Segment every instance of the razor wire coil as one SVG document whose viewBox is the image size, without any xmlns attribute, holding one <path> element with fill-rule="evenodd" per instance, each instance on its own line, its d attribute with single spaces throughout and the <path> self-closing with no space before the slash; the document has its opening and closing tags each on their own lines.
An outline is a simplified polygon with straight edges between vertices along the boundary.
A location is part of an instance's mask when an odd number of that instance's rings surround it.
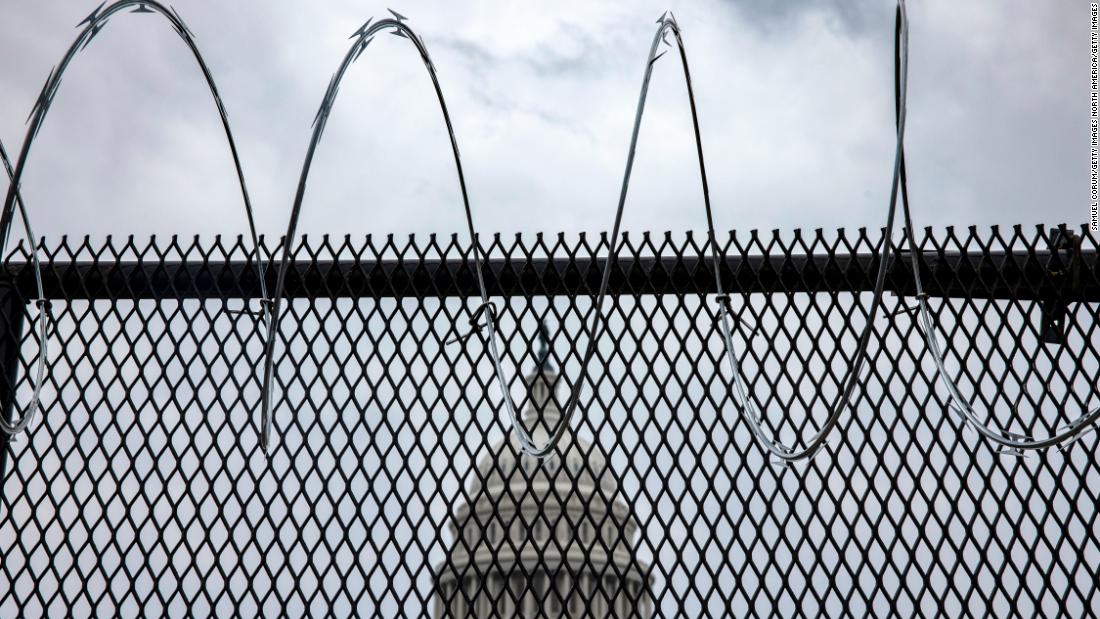
<svg viewBox="0 0 1100 619">
<path fill-rule="evenodd" d="M 717 322 L 732 375 L 736 406 L 758 442 L 779 462 L 788 464 L 811 457 L 820 450 L 850 404 L 861 377 L 875 320 L 882 307 L 886 277 L 893 255 L 893 228 L 900 200 L 917 305 L 892 314 L 915 314 L 939 379 L 950 395 L 950 408 L 981 435 L 1012 453 L 1072 443 L 1097 427 L 1100 407 L 1091 409 L 1048 437 L 1022 435 L 986 424 L 948 372 L 920 274 L 908 191 L 904 152 L 909 46 L 909 23 L 904 0 L 898 0 L 895 13 L 894 60 L 896 146 L 885 232 L 866 321 L 825 423 L 797 446 L 784 444 L 764 431 L 764 416 L 757 406 L 736 355 L 731 297 L 725 291 L 719 267 L 720 259 L 693 86 L 681 29 L 674 16 L 667 12 L 658 19 L 645 67 L 615 215 L 610 236 L 609 252 L 588 317 L 581 320 L 588 342 L 581 357 L 580 374 L 560 418 L 541 446 L 524 427 L 502 368 L 497 308 L 491 303 L 484 272 L 484 249 L 478 249 L 476 229 L 458 144 L 436 70 L 423 40 L 409 27 L 404 16 L 391 10 L 392 18 L 366 22 L 350 36 L 354 40 L 329 83 L 314 120 L 312 136 L 305 157 L 284 240 L 274 289 L 269 292 L 252 208 L 238 151 L 224 106 L 212 76 L 195 43 L 194 36 L 173 8 L 154 0 L 120 0 L 107 6 L 105 1 L 77 25 L 85 26 L 48 77 L 31 111 L 27 133 L 14 166 L 0 144 L 0 153 L 10 181 L 0 226 L 2 254 L 17 208 L 31 247 L 37 293 L 39 343 L 31 401 L 15 422 L 0 418 L 0 429 L 10 434 L 24 430 L 41 404 L 41 390 L 47 372 L 50 314 L 30 220 L 19 186 L 28 156 L 72 59 L 89 45 L 114 15 L 130 7 L 134 13 L 157 13 L 164 17 L 192 53 L 218 110 L 234 162 L 255 255 L 261 295 L 259 312 L 243 311 L 258 315 L 264 331 L 260 430 L 262 450 L 268 453 L 274 421 L 274 349 L 291 253 L 311 165 L 346 72 L 382 30 L 412 41 L 429 75 L 447 128 L 461 192 L 467 231 L 475 248 L 473 255 L 480 300 L 469 316 L 470 332 L 451 341 L 463 342 L 474 333 L 484 333 L 494 375 L 513 431 L 524 452 L 539 459 L 553 451 L 580 408 L 580 400 L 606 320 L 603 309 L 613 263 L 618 255 L 620 230 L 654 64 L 669 50 L 657 52 L 662 44 L 671 47 L 667 34 L 673 34 L 681 61 L 692 120 L 716 290 Z"/>
</svg>

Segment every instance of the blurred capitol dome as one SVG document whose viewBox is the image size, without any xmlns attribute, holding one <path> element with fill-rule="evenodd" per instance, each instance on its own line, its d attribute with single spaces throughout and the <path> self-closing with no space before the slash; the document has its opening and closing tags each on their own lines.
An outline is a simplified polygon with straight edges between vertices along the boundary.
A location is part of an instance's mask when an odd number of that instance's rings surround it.
<svg viewBox="0 0 1100 619">
<path fill-rule="evenodd" d="M 454 541 L 444 562 L 436 569 L 436 617 L 580 616 L 651 617 L 653 605 L 646 566 L 640 563 L 632 546 L 638 527 L 629 506 L 618 493 L 618 485 L 605 455 L 599 447 L 566 431 L 554 452 L 542 460 L 523 454 L 512 431 L 477 462 L 476 474 L 469 476 L 467 494 L 474 502 L 459 504 L 450 527 Z M 537 444 L 543 444 L 563 415 L 555 397 L 559 374 L 548 361 L 548 342 L 542 328 L 542 346 L 535 369 L 525 379 L 531 397 L 522 419 Z"/>
</svg>

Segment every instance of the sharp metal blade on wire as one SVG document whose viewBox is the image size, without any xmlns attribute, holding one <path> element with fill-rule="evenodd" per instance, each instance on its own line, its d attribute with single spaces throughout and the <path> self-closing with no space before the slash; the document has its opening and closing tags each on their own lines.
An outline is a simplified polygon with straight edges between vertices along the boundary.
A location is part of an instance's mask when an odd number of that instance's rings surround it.
<svg viewBox="0 0 1100 619">
<path fill-rule="evenodd" d="M 1094 426 L 1083 430 L 1073 437 L 1057 447 L 1058 451 L 1063 453 L 1067 451 L 1077 443 L 1081 441 L 1088 436 L 1097 432 L 1097 428 Z M 1072 424 L 1068 429 L 1072 429 L 1078 426 Z"/>
<path fill-rule="evenodd" d="M 1015 457 L 1021 459 L 1025 459 L 1029 456 L 1025 450 L 1011 447 L 1000 447 L 995 450 L 999 455 Z"/>
<path fill-rule="evenodd" d="M 369 45 L 373 40 L 373 36 L 372 38 L 365 39 L 361 45 L 358 51 L 353 59 L 353 62 L 357 61 L 362 54 Z"/>
<path fill-rule="evenodd" d="M 311 127 L 316 126 L 318 122 L 327 112 L 330 109 L 335 97 L 335 89 L 334 85 L 337 79 L 337 74 L 334 72 L 330 79 L 330 82 L 327 88 L 324 96 L 313 121 Z"/>
<path fill-rule="evenodd" d="M 350 40 L 363 35 L 369 27 L 373 20 L 373 17 L 370 17 L 349 37 Z"/>
<path fill-rule="evenodd" d="M 88 47 L 88 46 L 107 23 L 106 19 L 101 22 L 97 23 L 90 32 L 89 36 L 85 41 L 81 48 L 81 52 Z"/>
<path fill-rule="evenodd" d="M 106 0 L 97 7 L 85 18 L 76 25 L 76 29 L 85 24 L 90 24 L 95 21 L 100 11 L 106 3 Z"/>
<path fill-rule="evenodd" d="M 1029 455 L 1024 449 L 1007 445 L 1003 445 L 996 449 L 997 454 L 1011 456 L 1019 458 L 1025 458 Z M 1008 441 L 1020 442 L 1026 440 L 1026 436 L 1002 429 L 1001 434 L 1002 438 Z"/>
<path fill-rule="evenodd" d="M 59 88 L 63 80 L 60 76 L 56 81 L 43 99 L 41 109 L 48 107 Z M 42 123 L 39 123 L 34 129 L 32 136 L 35 139 L 42 128 Z"/>
<path fill-rule="evenodd" d="M 174 7 L 170 5 L 169 7 L 174 16 L 188 36 L 190 38 L 194 39 L 194 34 L 189 28 Z"/>
<path fill-rule="evenodd" d="M 56 70 L 56 66 L 52 68 L 38 96 L 32 109 L 25 122 L 25 123 L 29 123 L 30 121 L 42 106 L 46 98 L 47 89 L 50 87 L 51 81 Z"/>
</svg>

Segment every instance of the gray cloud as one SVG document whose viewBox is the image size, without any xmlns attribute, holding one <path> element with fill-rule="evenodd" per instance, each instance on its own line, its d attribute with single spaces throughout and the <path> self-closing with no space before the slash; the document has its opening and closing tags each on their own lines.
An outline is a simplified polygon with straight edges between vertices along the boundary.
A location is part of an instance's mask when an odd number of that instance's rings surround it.
<svg viewBox="0 0 1100 619">
<path fill-rule="evenodd" d="M 746 22 L 760 29 L 770 36 L 782 36 L 797 32 L 798 21 L 808 14 L 818 14 L 824 16 L 830 25 L 846 35 L 862 36 L 879 31 L 884 17 L 892 13 L 894 5 L 877 0 L 859 0 L 855 1 L 835 0 L 813 0 L 798 2 L 759 0 L 732 0 L 728 3 Z"/>
</svg>

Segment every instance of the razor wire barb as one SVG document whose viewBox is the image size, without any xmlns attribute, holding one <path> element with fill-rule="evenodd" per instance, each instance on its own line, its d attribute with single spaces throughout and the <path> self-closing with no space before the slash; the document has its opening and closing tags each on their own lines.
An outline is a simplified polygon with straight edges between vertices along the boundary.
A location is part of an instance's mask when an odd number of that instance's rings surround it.
<svg viewBox="0 0 1100 619">
<path fill-rule="evenodd" d="M 280 263 L 274 291 L 267 304 L 271 311 L 264 343 L 264 354 L 261 399 L 261 447 L 265 454 L 269 453 L 273 419 L 274 347 L 282 296 L 291 259 L 291 243 L 297 228 L 313 158 L 332 110 L 340 84 L 347 70 L 360 56 L 373 40 L 375 35 L 384 30 L 390 30 L 391 34 L 410 40 L 416 48 L 431 79 L 447 129 L 454 158 L 469 232 L 472 240 L 475 239 L 473 219 L 457 142 L 450 117 L 434 65 L 422 40 L 405 22 L 407 17 L 389 9 L 393 17 L 375 21 L 371 17 L 350 36 L 354 41 L 330 81 L 313 122 L 313 131 L 302 168 L 286 234 L 283 239 Z M 474 254 L 477 276 L 483 299 L 487 302 L 481 256 L 475 249 Z"/>
<path fill-rule="evenodd" d="M 18 205 L 31 246 L 40 298 L 37 302 L 42 311 L 49 311 L 41 290 L 41 274 L 29 218 L 19 187 L 30 151 L 58 91 L 64 74 L 74 57 L 89 45 L 115 14 L 132 7 L 132 13 L 161 14 L 188 47 L 202 73 L 218 111 L 229 146 L 236 171 L 256 261 L 256 268 L 263 299 L 268 299 L 263 266 L 259 250 L 259 240 L 243 170 L 226 111 L 212 75 L 195 43 L 193 34 L 174 9 L 155 0 L 118 0 L 105 8 L 106 2 L 102 3 L 76 26 L 84 26 L 59 63 L 50 73 L 28 117 L 29 127 L 13 170 L 5 153 L 4 160 L 10 180 L 0 224 L 0 255 L 4 252 L 15 209 Z M 45 345 L 47 329 L 43 319 L 41 331 L 43 347 L 39 355 L 39 380 L 36 384 L 32 401 L 37 405 L 45 368 Z M 4 422 L 3 429 L 11 434 L 25 428 L 29 415 L 25 414 L 23 419 L 13 427 Z M 260 311 L 262 323 L 270 322 L 268 311 L 264 304 Z"/>
</svg>

